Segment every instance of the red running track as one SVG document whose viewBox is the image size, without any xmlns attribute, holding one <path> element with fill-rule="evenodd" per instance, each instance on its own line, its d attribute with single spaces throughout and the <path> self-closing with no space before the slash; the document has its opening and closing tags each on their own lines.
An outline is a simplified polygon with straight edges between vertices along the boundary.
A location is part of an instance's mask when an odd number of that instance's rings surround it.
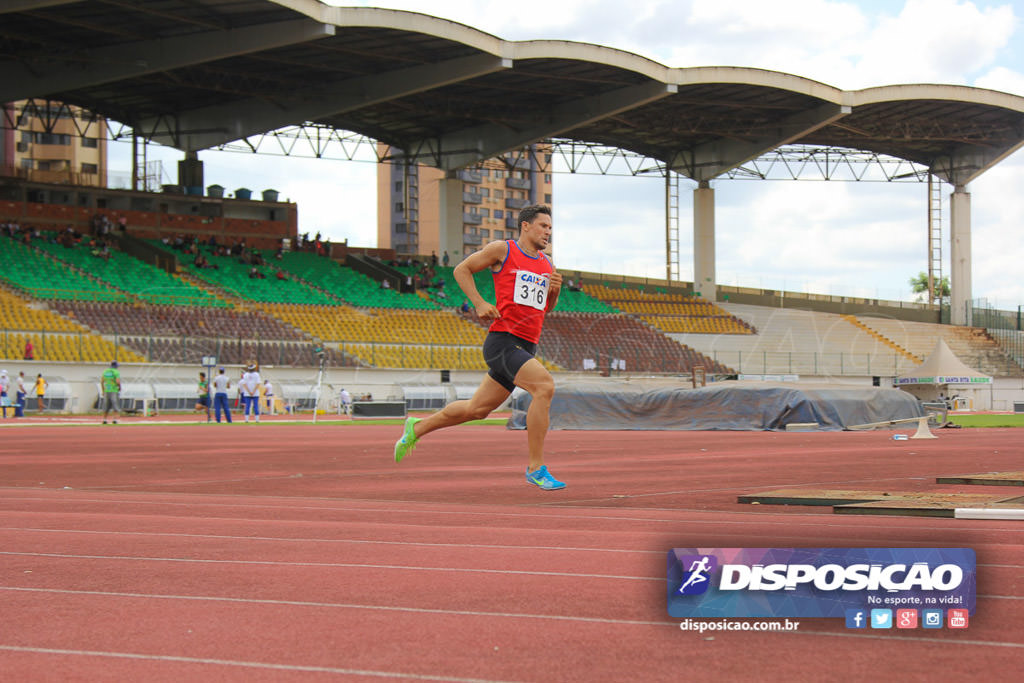
<svg viewBox="0 0 1024 683">
<path fill-rule="evenodd" d="M 402 466 L 391 462 L 391 447 L 400 427 L 261 424 L 32 427 L 2 431 L 0 459 L 0 679 L 16 681 L 214 680 L 675 681 L 703 675 L 726 680 L 998 680 L 1024 668 L 1024 538 L 1020 522 L 832 515 L 828 508 L 748 506 L 734 502 L 740 493 L 794 486 L 896 490 L 974 490 L 933 484 L 935 476 L 1021 468 L 1022 440 L 1015 430 L 943 430 L 938 440 L 893 442 L 887 433 L 553 432 L 548 439 L 549 465 L 570 487 L 563 492 L 540 492 L 522 481 L 526 434 L 497 427 L 465 426 L 428 436 Z M 840 620 L 802 620 L 797 632 L 682 632 L 665 611 L 665 558 L 668 548 L 717 546 L 962 546 L 976 549 L 979 566 L 977 611 L 966 631 L 848 631 Z"/>
</svg>

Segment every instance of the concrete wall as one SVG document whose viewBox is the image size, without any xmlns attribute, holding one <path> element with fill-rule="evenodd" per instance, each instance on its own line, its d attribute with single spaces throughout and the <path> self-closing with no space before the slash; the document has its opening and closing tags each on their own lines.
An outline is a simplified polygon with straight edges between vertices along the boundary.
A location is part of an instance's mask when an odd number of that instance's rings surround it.
<svg viewBox="0 0 1024 683">
<path fill-rule="evenodd" d="M 377 400 L 401 400 L 403 396 L 402 386 L 440 386 L 440 370 L 400 370 L 353 368 L 327 368 L 324 380 L 324 397 L 335 396 L 344 387 L 355 397 L 370 393 Z M 70 411 L 78 414 L 91 411 L 97 396 L 97 386 L 102 372 L 109 366 L 105 363 L 84 363 L 7 360 L 0 365 L 14 378 L 23 371 L 30 389 L 30 411 L 35 405 L 31 386 L 38 372 L 51 382 L 60 377 L 70 385 L 72 396 Z M 146 383 L 162 380 L 196 383 L 202 367 L 186 365 L 120 363 L 122 383 Z M 260 368 L 261 376 L 279 387 L 283 384 L 316 384 L 318 376 L 317 368 L 276 367 L 267 365 Z M 485 373 L 477 371 L 451 370 L 451 384 L 477 387 Z M 226 372 L 235 387 L 241 373 L 241 366 L 226 366 Z"/>
<path fill-rule="evenodd" d="M 402 400 L 404 387 L 442 387 L 439 370 L 368 369 L 362 368 L 328 368 L 324 380 L 324 397 L 335 397 L 341 388 L 346 388 L 354 397 L 372 393 L 375 400 Z M 72 412 L 83 413 L 91 411 L 97 395 L 97 384 L 106 364 L 10 361 L 1 362 L 12 378 L 24 370 L 29 386 L 40 371 L 49 380 L 59 377 L 67 381 L 72 389 Z M 1024 401 L 1024 378 L 996 378 L 993 385 L 976 389 L 948 392 L 951 397 L 957 394 L 973 398 L 973 410 L 1005 412 L 1012 411 L 1014 401 Z M 202 368 L 195 366 L 122 363 L 120 367 L 124 383 L 147 383 L 159 380 L 195 383 Z M 318 372 L 315 368 L 303 368 L 263 366 L 260 370 L 262 376 L 269 379 L 278 387 L 285 384 L 316 384 Z M 873 378 L 856 376 L 834 377 L 799 376 L 802 383 L 823 383 L 848 386 L 870 386 Z M 451 387 L 460 387 L 460 395 L 466 394 L 479 384 L 485 372 L 451 370 Z M 595 381 L 598 377 L 592 373 L 558 373 L 555 379 L 558 386 L 578 381 Z M 241 366 L 226 366 L 234 387 L 241 373 Z M 690 386 L 689 377 L 664 377 L 662 381 L 677 382 L 682 386 Z M 614 380 L 630 376 L 616 374 Z M 35 406 L 32 399 L 29 403 L 30 411 Z"/>
</svg>

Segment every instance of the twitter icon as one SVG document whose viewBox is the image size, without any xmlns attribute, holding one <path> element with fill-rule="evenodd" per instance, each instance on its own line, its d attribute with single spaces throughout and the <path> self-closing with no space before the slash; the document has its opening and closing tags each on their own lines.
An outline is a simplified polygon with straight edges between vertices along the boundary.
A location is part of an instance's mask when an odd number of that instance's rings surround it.
<svg viewBox="0 0 1024 683">
<path fill-rule="evenodd" d="M 891 609 L 871 609 L 871 627 L 877 629 L 889 629 L 893 626 Z"/>
</svg>

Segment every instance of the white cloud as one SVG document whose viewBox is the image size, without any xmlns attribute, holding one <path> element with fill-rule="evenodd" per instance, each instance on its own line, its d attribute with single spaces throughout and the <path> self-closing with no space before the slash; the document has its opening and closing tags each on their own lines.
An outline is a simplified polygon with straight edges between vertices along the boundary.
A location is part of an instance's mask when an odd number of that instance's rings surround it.
<svg viewBox="0 0 1024 683">
<path fill-rule="evenodd" d="M 1009 41 L 1015 25 L 1013 8 L 1005 5 L 980 9 L 973 3 L 954 0 L 908 0 L 897 16 L 882 18 L 862 46 L 862 51 L 856 62 L 857 88 L 880 84 L 922 82 L 967 83 L 974 72 L 991 67 L 999 52 Z"/>
<path fill-rule="evenodd" d="M 1007 68 L 1003 66 L 998 66 L 993 68 L 981 76 L 977 78 L 973 85 L 981 87 L 1024 96 L 1024 73 Z"/>
</svg>

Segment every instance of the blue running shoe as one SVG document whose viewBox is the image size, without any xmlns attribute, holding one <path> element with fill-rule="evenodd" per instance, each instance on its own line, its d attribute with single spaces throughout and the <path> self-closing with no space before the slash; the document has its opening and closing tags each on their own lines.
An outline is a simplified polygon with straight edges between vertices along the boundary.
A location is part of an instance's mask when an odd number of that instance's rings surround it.
<svg viewBox="0 0 1024 683">
<path fill-rule="evenodd" d="M 566 484 L 554 478 L 548 471 L 546 466 L 543 466 L 532 472 L 527 469 L 525 476 L 526 480 L 544 490 L 556 490 L 565 488 Z"/>
<path fill-rule="evenodd" d="M 409 416 L 405 422 L 403 434 L 401 438 L 395 443 L 394 456 L 395 462 L 398 463 L 409 453 L 414 449 L 418 440 L 414 433 L 414 424 L 420 420 Z"/>
</svg>

